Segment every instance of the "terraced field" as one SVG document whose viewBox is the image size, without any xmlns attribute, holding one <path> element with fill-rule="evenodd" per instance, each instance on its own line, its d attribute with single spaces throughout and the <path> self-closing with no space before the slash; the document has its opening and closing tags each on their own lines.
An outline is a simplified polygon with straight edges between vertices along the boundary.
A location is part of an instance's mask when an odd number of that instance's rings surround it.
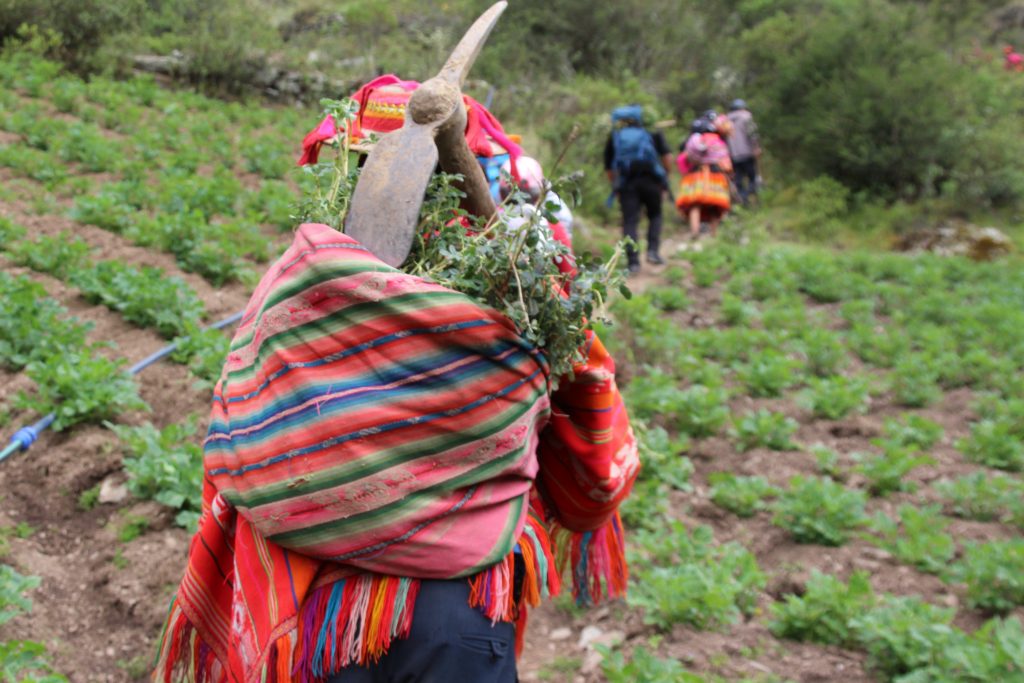
<svg viewBox="0 0 1024 683">
<path fill-rule="evenodd" d="M 644 447 L 645 469 L 627 510 L 633 573 L 629 600 L 583 612 L 562 598 L 534 613 L 520 675 L 526 681 L 1024 681 L 1024 374 L 1024 271 L 1018 258 L 995 264 L 879 253 L 842 253 L 756 241 L 741 245 L 725 239 L 704 249 L 683 251 L 634 282 L 638 295 L 612 305 L 614 324 L 601 332 L 613 350 Z M 227 335 L 198 329 L 242 309 L 255 277 L 290 237 L 289 211 L 305 180 L 291 168 L 301 134 L 317 119 L 312 113 L 217 101 L 164 89 L 151 80 L 83 82 L 36 58 L 0 61 L 0 435 L 3 445 L 21 427 L 56 409 L 58 418 L 31 449 L 0 462 L 0 665 L 16 681 L 47 668 L 72 681 L 143 681 L 169 598 L 180 576 L 199 496 L 200 438 Z M 126 369 L 174 339 L 181 350 L 134 377 Z"/>
</svg>

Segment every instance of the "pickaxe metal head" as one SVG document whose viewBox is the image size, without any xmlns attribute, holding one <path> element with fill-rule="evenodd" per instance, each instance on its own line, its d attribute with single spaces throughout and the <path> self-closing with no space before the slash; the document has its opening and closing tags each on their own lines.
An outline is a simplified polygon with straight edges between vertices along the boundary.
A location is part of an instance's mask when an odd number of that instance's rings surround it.
<svg viewBox="0 0 1024 683">
<path fill-rule="evenodd" d="M 420 210 L 429 181 L 438 161 L 445 172 L 463 175 L 462 188 L 467 196 L 466 207 L 472 214 L 488 217 L 496 210 L 486 179 L 465 138 L 466 114 L 461 91 L 462 84 L 491 31 L 508 4 L 504 0 L 493 5 L 481 15 L 463 37 L 439 73 L 421 85 L 410 98 L 402 128 L 383 136 L 370 153 L 354 192 L 345 224 L 345 233 L 356 239 L 387 264 L 397 267 L 405 260 L 412 246 Z"/>
</svg>

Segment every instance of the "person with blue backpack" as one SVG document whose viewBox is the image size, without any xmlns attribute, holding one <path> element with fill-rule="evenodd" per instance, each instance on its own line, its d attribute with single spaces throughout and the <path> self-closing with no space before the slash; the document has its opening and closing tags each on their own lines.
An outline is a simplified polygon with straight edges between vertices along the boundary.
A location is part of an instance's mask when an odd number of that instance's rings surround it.
<svg viewBox="0 0 1024 683">
<path fill-rule="evenodd" d="M 642 210 L 646 211 L 648 220 L 647 243 L 647 262 L 657 265 L 664 263 L 659 253 L 662 222 L 662 204 L 664 195 L 668 192 L 668 176 L 671 166 L 671 152 L 661 132 L 650 132 L 643 126 L 643 112 L 640 105 L 627 105 L 612 111 L 612 130 L 604 149 L 604 166 L 615 196 L 619 199 L 623 217 L 623 234 L 634 243 L 627 248 L 629 273 L 637 273 L 640 269 L 639 254 L 636 247 L 639 243 L 638 231 Z"/>
</svg>

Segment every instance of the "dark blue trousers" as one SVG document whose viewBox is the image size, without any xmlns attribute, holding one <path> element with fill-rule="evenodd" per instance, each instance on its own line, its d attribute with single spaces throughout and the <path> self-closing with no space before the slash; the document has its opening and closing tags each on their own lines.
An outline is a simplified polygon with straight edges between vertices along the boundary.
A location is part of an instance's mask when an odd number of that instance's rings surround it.
<svg viewBox="0 0 1024 683">
<path fill-rule="evenodd" d="M 466 579 L 453 580 L 422 580 L 409 636 L 392 642 L 388 652 L 377 664 L 346 669 L 330 679 L 330 683 L 516 683 L 517 677 L 514 648 L 515 628 L 512 623 L 500 622 L 494 624 L 480 611 L 469 606 L 469 586 Z"/>
</svg>

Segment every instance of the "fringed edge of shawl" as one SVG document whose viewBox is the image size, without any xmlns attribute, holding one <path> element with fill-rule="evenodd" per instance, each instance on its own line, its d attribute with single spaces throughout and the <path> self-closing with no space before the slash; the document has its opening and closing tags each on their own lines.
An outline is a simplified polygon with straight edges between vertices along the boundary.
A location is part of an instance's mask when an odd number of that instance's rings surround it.
<svg viewBox="0 0 1024 683">
<path fill-rule="evenodd" d="M 359 573 L 316 588 L 304 603 L 294 627 L 271 642 L 263 654 L 262 665 L 247 678 L 264 683 L 285 683 L 291 681 L 323 682 L 351 664 L 365 665 L 380 660 L 394 640 L 408 636 L 421 581 L 415 579 Z M 594 531 L 578 533 L 554 525 L 550 536 L 541 519 L 529 515 L 518 544 L 524 570 L 521 594 L 516 601 L 514 582 L 516 552 L 470 578 L 470 605 L 481 610 L 492 621 L 516 622 L 516 652 L 521 654 L 526 627 L 528 607 L 537 607 L 543 599 L 559 594 L 564 568 L 571 562 L 574 596 L 579 604 L 587 605 L 624 595 L 628 578 L 621 521 L 617 512 L 608 523 Z M 228 683 L 227 669 L 203 640 L 175 598 L 162 636 L 153 678 L 160 683 L 187 681 L 194 683 Z"/>
<path fill-rule="evenodd" d="M 161 683 L 171 683 L 175 681 L 188 681 L 196 683 L 224 683 L 227 679 L 226 672 L 212 649 L 202 639 L 192 623 L 185 614 L 175 598 L 172 602 L 170 611 L 162 634 L 152 679 Z"/>
<path fill-rule="evenodd" d="M 379 660 L 394 640 L 408 636 L 420 580 L 379 575 L 359 574 L 316 588 L 304 603 L 295 626 L 272 641 L 263 653 L 261 666 L 248 673 L 247 680 L 265 683 L 288 683 L 292 681 L 322 682 L 351 664 L 365 665 Z M 160 683 L 187 681 L 191 683 L 228 683 L 226 669 L 199 635 L 197 629 L 174 600 L 161 641 L 153 678 Z"/>
<path fill-rule="evenodd" d="M 268 683 L 282 683 L 293 680 L 323 680 L 352 664 L 364 665 L 378 661 L 389 648 L 393 640 L 406 637 L 411 626 L 415 602 L 420 586 L 418 579 L 366 574 L 360 574 L 316 589 L 303 606 L 294 637 L 290 634 L 277 640 L 270 658 L 291 662 L 290 668 L 278 663 L 276 669 L 286 675 L 282 676 L 268 664 L 264 680 Z"/>
<path fill-rule="evenodd" d="M 516 623 L 516 657 L 521 654 L 524 646 L 528 612 L 528 607 L 536 607 L 545 599 L 559 594 L 561 587 L 560 573 L 557 569 L 549 535 L 542 521 L 531 514 L 527 518 L 518 546 L 524 572 L 519 599 L 515 600 L 515 586 L 516 551 L 511 552 L 502 560 L 470 579 L 470 606 L 480 609 L 492 622 L 503 621 Z"/>
<path fill-rule="evenodd" d="M 593 531 L 576 532 L 554 525 L 552 536 L 556 549 L 556 562 L 558 574 L 563 573 L 567 565 L 571 565 L 572 593 L 578 605 L 589 606 L 598 603 L 604 599 L 612 599 L 625 596 L 628 582 L 628 566 L 625 555 L 625 541 L 621 520 L 617 510 L 606 524 Z"/>
</svg>

